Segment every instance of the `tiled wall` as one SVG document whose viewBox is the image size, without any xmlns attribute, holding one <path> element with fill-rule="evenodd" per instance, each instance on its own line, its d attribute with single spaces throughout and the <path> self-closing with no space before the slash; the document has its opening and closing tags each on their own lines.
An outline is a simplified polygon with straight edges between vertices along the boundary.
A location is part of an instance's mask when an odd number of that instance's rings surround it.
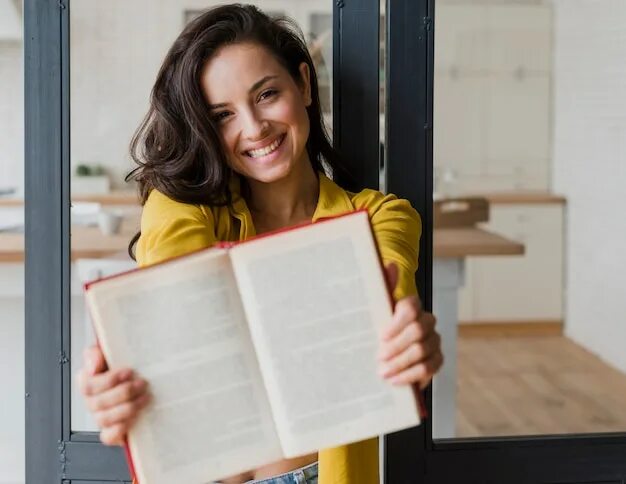
<svg viewBox="0 0 626 484">
<path fill-rule="evenodd" d="M 568 199 L 567 243 L 567 331 L 570 336 L 621 370 L 626 372 L 626 353 L 622 344 L 626 340 L 624 275 L 626 271 L 626 217 L 624 213 L 626 209 L 626 2 L 622 0 L 555 0 L 555 91 L 554 188 Z"/>
</svg>

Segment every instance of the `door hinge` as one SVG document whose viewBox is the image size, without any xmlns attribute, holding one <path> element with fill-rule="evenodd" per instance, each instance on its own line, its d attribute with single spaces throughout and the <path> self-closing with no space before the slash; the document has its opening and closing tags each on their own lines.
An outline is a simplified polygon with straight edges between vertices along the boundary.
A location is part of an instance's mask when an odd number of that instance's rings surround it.
<svg viewBox="0 0 626 484">
<path fill-rule="evenodd" d="M 65 476 L 66 468 L 66 460 L 67 460 L 66 456 L 65 441 L 59 439 L 57 448 L 59 452 L 59 461 L 61 473 L 61 475 L 64 479 Z"/>
<path fill-rule="evenodd" d="M 68 363 L 69 361 L 69 359 L 64 351 L 61 351 L 59 354 L 58 361 L 59 365 L 63 365 Z"/>
<path fill-rule="evenodd" d="M 427 16 L 428 17 L 423 17 L 423 29 L 426 31 L 430 31 L 432 28 L 432 18 Z"/>
<path fill-rule="evenodd" d="M 65 3 L 61 0 L 59 0 L 58 3 L 58 7 L 63 10 L 63 9 L 67 8 L 66 7 Z"/>
<path fill-rule="evenodd" d="M 336 6 L 339 8 L 343 8 L 345 4 L 344 0 L 336 0 Z"/>
</svg>

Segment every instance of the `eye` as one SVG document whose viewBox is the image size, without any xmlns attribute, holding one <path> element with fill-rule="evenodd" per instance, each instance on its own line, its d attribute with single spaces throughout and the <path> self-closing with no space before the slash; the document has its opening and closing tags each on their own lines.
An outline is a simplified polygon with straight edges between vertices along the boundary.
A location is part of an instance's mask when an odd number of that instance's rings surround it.
<svg viewBox="0 0 626 484">
<path fill-rule="evenodd" d="M 214 122 L 219 123 L 225 120 L 230 114 L 230 113 L 226 111 L 221 111 L 223 112 L 216 113 L 212 118 Z"/>
<path fill-rule="evenodd" d="M 274 96 L 278 93 L 278 91 L 274 89 L 268 89 L 260 94 L 259 99 L 260 100 L 264 100 Z"/>
</svg>

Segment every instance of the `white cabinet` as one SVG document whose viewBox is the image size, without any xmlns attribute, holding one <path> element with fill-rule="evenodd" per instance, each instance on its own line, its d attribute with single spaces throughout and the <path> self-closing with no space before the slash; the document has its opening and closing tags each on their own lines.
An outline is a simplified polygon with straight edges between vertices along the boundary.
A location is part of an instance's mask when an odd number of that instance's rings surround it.
<svg viewBox="0 0 626 484">
<path fill-rule="evenodd" d="M 528 177 L 537 177 L 545 181 L 540 188 L 546 188 L 549 177 L 550 101 L 550 78 L 544 76 L 522 79 L 509 78 L 497 79 L 489 79 L 487 92 L 484 98 L 485 104 L 485 143 L 483 173 L 489 177 L 506 177 L 521 182 Z"/>
<path fill-rule="evenodd" d="M 453 195 L 464 193 L 524 189 L 547 190 L 549 186 L 549 169 L 551 154 L 552 10 L 548 4 L 517 5 L 459 4 L 443 4 L 437 7 L 437 24 L 435 44 L 434 119 L 434 163 L 438 177 L 436 191 Z M 447 178 L 446 186 L 439 186 L 438 180 Z"/>
<path fill-rule="evenodd" d="M 510 322 L 559 321 L 563 319 L 564 239 L 564 207 L 560 204 L 534 204 L 530 205 L 491 205 L 490 223 L 485 225 L 486 229 L 525 244 L 525 256 L 474 257 L 467 259 L 465 287 L 461 290 L 459 302 L 460 320 L 464 322 Z"/>
<path fill-rule="evenodd" d="M 481 166 L 485 151 L 483 138 L 484 84 L 480 79 L 467 78 L 451 79 L 447 77 L 440 77 L 434 87 L 434 104 L 440 116 L 434 116 L 434 131 L 436 135 L 433 140 L 438 167 L 443 167 L 454 171 L 458 177 L 475 176 L 480 176 L 482 170 Z"/>
</svg>

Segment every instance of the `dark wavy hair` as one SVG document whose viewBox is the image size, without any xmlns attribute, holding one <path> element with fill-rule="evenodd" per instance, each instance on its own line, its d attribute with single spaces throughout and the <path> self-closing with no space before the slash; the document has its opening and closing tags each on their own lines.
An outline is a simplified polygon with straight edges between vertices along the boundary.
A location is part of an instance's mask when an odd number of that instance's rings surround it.
<svg viewBox="0 0 626 484">
<path fill-rule="evenodd" d="M 142 206 L 153 188 L 175 200 L 189 204 L 227 205 L 232 203 L 232 195 L 229 190 L 229 180 L 234 175 L 227 162 L 227 156 L 223 151 L 218 127 L 212 119 L 206 99 L 201 89 L 200 77 L 204 66 L 221 47 L 244 42 L 260 44 L 271 52 L 298 84 L 302 82 L 299 67 L 303 61 L 309 65 L 312 102 L 307 109 L 310 125 L 310 132 L 306 147 L 313 169 L 323 171 L 325 165 L 332 176 L 348 188 L 350 179 L 331 143 L 324 127 L 315 68 L 301 31 L 294 22 L 286 18 L 271 18 L 252 5 L 231 4 L 211 8 L 190 22 L 176 40 L 168 52 L 159 71 L 151 93 L 149 110 L 133 137 L 130 146 L 130 154 L 138 166 L 127 175 L 126 181 L 137 180 Z M 130 241 L 129 254 L 134 258 L 133 247 L 139 237 L 139 233 Z"/>
</svg>

